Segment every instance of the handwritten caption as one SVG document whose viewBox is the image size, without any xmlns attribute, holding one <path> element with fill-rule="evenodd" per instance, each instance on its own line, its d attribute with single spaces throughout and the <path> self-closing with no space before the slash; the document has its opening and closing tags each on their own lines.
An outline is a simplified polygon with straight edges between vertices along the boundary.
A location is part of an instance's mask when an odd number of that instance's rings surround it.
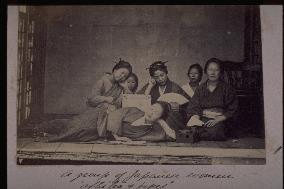
<svg viewBox="0 0 284 189">
<path fill-rule="evenodd" d="M 142 189 L 160 189 L 167 188 L 182 179 L 231 179 L 235 178 L 231 175 L 212 174 L 204 173 L 197 173 L 191 172 L 187 174 L 183 175 L 174 173 L 156 173 L 148 171 L 145 172 L 140 170 L 130 171 L 125 171 L 117 173 L 113 173 L 109 171 L 101 172 L 77 172 L 73 170 L 68 170 L 61 173 L 59 178 L 63 179 L 72 184 L 74 184 L 80 189 Z"/>
</svg>

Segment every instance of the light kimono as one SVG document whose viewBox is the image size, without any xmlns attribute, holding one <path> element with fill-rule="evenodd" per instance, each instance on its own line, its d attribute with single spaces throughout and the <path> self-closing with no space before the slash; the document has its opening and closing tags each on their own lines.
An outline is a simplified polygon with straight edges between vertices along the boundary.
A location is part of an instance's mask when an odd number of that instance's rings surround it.
<svg viewBox="0 0 284 189">
<path fill-rule="evenodd" d="M 121 137 L 126 137 L 132 140 L 149 141 L 160 141 L 171 140 L 175 139 L 175 133 L 166 123 L 166 122 L 160 119 L 148 125 L 145 120 L 145 113 L 139 109 L 134 107 L 125 107 L 127 108 L 122 108 L 112 112 L 109 114 L 107 122 L 107 131 L 111 132 L 113 135 L 117 135 Z"/>
<path fill-rule="evenodd" d="M 93 89 L 92 93 L 88 99 L 87 104 L 87 110 L 69 120 L 55 120 L 40 124 L 39 129 L 49 134 L 47 138 L 48 142 L 56 142 L 60 141 L 69 142 L 83 142 L 92 141 L 96 140 L 101 137 L 106 137 L 106 127 L 108 114 L 116 109 L 121 107 L 121 102 L 120 98 L 123 90 L 121 86 L 117 83 L 110 80 L 110 75 L 106 74 L 97 82 Z M 113 102 L 109 103 L 104 100 L 108 97 L 113 97 Z"/>
</svg>

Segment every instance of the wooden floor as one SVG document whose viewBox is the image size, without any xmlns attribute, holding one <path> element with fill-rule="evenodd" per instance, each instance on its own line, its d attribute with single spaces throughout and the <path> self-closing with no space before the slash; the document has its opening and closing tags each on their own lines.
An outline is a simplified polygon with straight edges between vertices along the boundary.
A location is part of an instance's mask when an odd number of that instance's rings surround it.
<svg viewBox="0 0 284 189">
<path fill-rule="evenodd" d="M 98 141 L 87 143 L 58 143 L 36 142 L 30 138 L 19 138 L 17 144 L 17 154 L 18 164 L 192 164 L 249 164 L 265 164 L 265 157 L 264 140 L 256 138 L 244 138 L 236 140 L 230 140 L 223 142 L 208 142 L 203 141 L 193 144 L 188 144 L 171 142 L 155 143 L 136 142 L 128 143 L 120 143 L 116 141 Z"/>
</svg>

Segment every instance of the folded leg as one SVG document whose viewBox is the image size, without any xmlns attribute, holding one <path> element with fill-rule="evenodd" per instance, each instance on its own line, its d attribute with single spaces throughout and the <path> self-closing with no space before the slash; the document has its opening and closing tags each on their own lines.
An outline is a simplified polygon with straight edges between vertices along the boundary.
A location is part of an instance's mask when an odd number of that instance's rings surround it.
<svg viewBox="0 0 284 189">
<path fill-rule="evenodd" d="M 199 138 L 200 140 L 217 141 L 222 141 L 226 140 L 225 132 L 224 127 L 225 129 L 225 125 L 222 123 L 218 123 L 218 124 L 212 127 L 205 127 L 199 128 L 198 133 L 199 131 Z"/>
</svg>

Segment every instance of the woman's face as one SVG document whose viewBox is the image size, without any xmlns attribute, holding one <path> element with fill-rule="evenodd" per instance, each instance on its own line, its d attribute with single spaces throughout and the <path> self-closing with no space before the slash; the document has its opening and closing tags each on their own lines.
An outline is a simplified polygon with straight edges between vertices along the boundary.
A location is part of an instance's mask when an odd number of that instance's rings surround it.
<svg viewBox="0 0 284 189">
<path fill-rule="evenodd" d="M 190 70 L 188 77 L 189 75 L 189 78 L 190 82 L 195 83 L 195 82 L 199 82 L 200 78 L 200 74 L 198 70 L 199 69 L 193 68 Z"/>
<path fill-rule="evenodd" d="M 162 86 L 166 85 L 167 79 L 168 78 L 166 73 L 160 70 L 158 70 L 154 72 L 154 74 L 153 78 L 157 83 L 158 85 Z"/>
<path fill-rule="evenodd" d="M 135 81 L 134 77 L 129 77 L 126 81 L 127 87 L 128 85 L 129 90 L 134 91 L 134 90 L 137 85 L 136 80 Z"/>
<path fill-rule="evenodd" d="M 218 64 L 213 62 L 209 64 L 207 68 L 207 72 L 206 70 L 208 78 L 211 81 L 215 81 L 219 80 L 220 76 L 220 68 Z"/>
<path fill-rule="evenodd" d="M 157 121 L 160 117 L 161 118 L 163 111 L 163 109 L 161 105 L 159 104 L 153 104 L 145 113 L 146 120 L 147 120 L 151 122 Z"/>
<path fill-rule="evenodd" d="M 128 69 L 124 68 L 120 68 L 115 70 L 114 70 L 113 74 L 115 81 L 120 82 L 125 81 L 125 80 L 128 76 L 130 74 Z"/>
</svg>

